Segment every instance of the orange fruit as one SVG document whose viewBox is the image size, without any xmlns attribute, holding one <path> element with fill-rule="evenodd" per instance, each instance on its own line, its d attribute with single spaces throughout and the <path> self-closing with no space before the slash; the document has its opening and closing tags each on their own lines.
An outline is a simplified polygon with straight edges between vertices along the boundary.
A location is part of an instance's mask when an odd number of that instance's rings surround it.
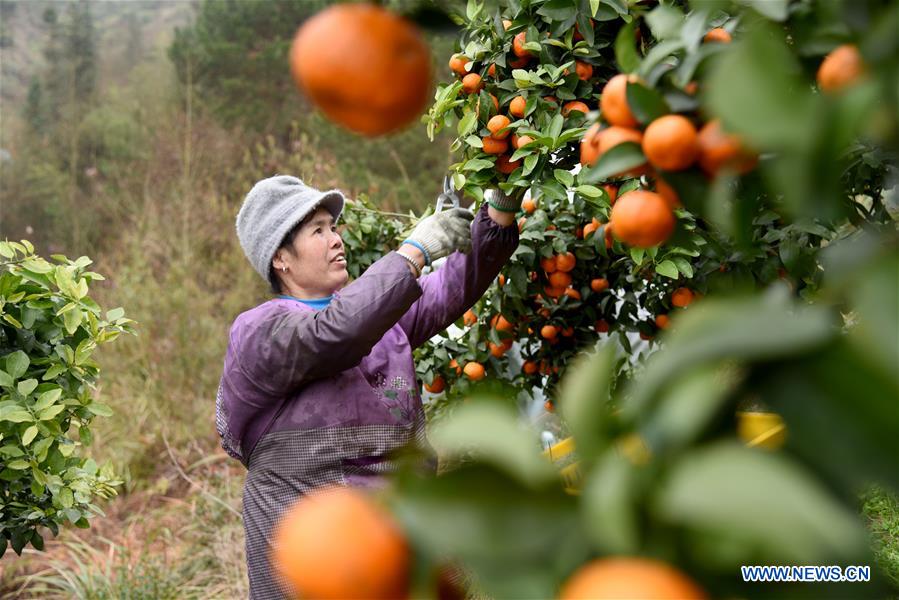
<svg viewBox="0 0 899 600">
<path fill-rule="evenodd" d="M 574 334 L 574 328 L 570 326 L 563 329 L 562 328 L 561 335 L 564 337 L 572 337 Z"/>
<path fill-rule="evenodd" d="M 578 78 L 584 81 L 589 80 L 593 75 L 594 68 L 591 64 L 580 61 L 575 61 L 575 68 Z"/>
<path fill-rule="evenodd" d="M 491 323 L 496 331 L 510 332 L 514 331 L 514 325 L 503 316 L 498 314 Z"/>
<path fill-rule="evenodd" d="M 646 248 L 655 246 L 664 242 L 674 230 L 676 221 L 671 209 L 663 197 L 658 193 L 642 190 L 634 190 L 621 196 L 612 209 L 609 222 L 616 237 L 629 245 Z"/>
<path fill-rule="evenodd" d="M 628 81 L 637 82 L 637 77 L 619 73 L 607 82 L 602 91 L 600 99 L 600 114 L 609 124 L 624 127 L 636 127 L 639 123 L 632 113 L 627 102 L 626 89 Z"/>
<path fill-rule="evenodd" d="M 506 279 L 504 274 L 499 274 L 498 278 L 498 282 L 500 287 L 504 286 Z"/>
<path fill-rule="evenodd" d="M 510 101 L 509 109 L 509 113 L 513 116 L 520 118 L 524 117 L 525 113 L 526 103 L 526 99 L 522 96 L 517 96 Z"/>
<path fill-rule="evenodd" d="M 655 120 L 649 124 L 644 133 L 642 145 L 644 153 L 650 164 L 660 169 L 671 171 L 684 170 L 694 163 L 699 153 L 699 147 L 697 131 L 691 122 L 686 118 L 680 115 L 666 115 Z"/>
<path fill-rule="evenodd" d="M 488 348 L 491 355 L 497 358 L 500 358 L 506 353 L 507 349 L 503 344 L 488 343 Z"/>
<path fill-rule="evenodd" d="M 509 118 L 503 115 L 496 115 L 489 120 L 487 124 L 487 128 L 490 132 L 492 137 L 495 139 L 505 139 L 511 132 L 507 128 L 511 121 Z"/>
<path fill-rule="evenodd" d="M 676 190 L 661 178 L 656 178 L 655 183 L 656 191 L 661 195 L 672 210 L 682 206 L 677 193 Z"/>
<path fill-rule="evenodd" d="M 848 87 L 859 80 L 864 73 L 865 67 L 862 57 L 857 47 L 851 44 L 846 44 L 838 47 L 826 56 L 819 68 L 816 77 L 820 89 L 825 92 L 835 92 Z"/>
<path fill-rule="evenodd" d="M 540 263 L 541 267 L 547 274 L 555 272 L 557 269 L 555 256 L 550 256 L 552 257 L 541 258 Z"/>
<path fill-rule="evenodd" d="M 559 332 L 558 328 L 552 325 L 546 325 L 541 328 L 540 334 L 544 338 L 550 340 L 556 338 Z"/>
<path fill-rule="evenodd" d="M 593 291 L 598 293 L 604 291 L 609 288 L 609 281 L 605 278 L 596 278 L 591 280 L 590 286 Z"/>
<path fill-rule="evenodd" d="M 463 318 L 464 325 L 469 326 L 474 325 L 477 321 L 477 315 L 473 311 L 469 309 L 464 313 Z"/>
<path fill-rule="evenodd" d="M 565 253 L 557 255 L 555 261 L 557 270 L 563 272 L 569 272 L 574 269 L 577 261 L 575 255 L 570 252 L 565 252 Z"/>
<path fill-rule="evenodd" d="M 683 287 L 679 287 L 671 294 L 671 302 L 674 307 L 686 307 L 694 301 L 694 293 L 689 288 Z"/>
<path fill-rule="evenodd" d="M 532 53 L 530 51 L 523 48 L 523 45 L 526 41 L 526 32 L 523 31 L 515 35 L 513 39 L 513 52 L 516 56 L 520 58 L 531 57 Z"/>
<path fill-rule="evenodd" d="M 461 375 L 462 371 L 462 369 L 458 364 L 457 360 L 456 359 L 452 359 L 449 363 L 449 367 L 454 369 L 455 370 L 457 375 Z"/>
<path fill-rule="evenodd" d="M 538 365 L 533 361 L 525 361 L 522 366 L 522 370 L 525 374 L 532 375 L 538 371 Z"/>
<path fill-rule="evenodd" d="M 451 58 L 449 62 L 449 66 L 452 71 L 458 74 L 463 76 L 467 74 L 465 66 L 470 60 L 463 55 L 459 54 L 454 54 Z"/>
<path fill-rule="evenodd" d="M 578 101 L 572 101 L 563 105 L 562 110 L 562 115 L 566 117 L 573 111 L 578 111 L 584 114 L 589 113 L 589 107 L 584 102 Z"/>
<path fill-rule="evenodd" d="M 507 154 L 503 154 L 496 160 L 496 169 L 501 173 L 506 174 L 510 174 L 522 165 L 523 159 L 520 159 L 514 162 L 510 161 L 511 156 Z"/>
<path fill-rule="evenodd" d="M 564 293 L 564 288 L 556 287 L 551 285 L 544 287 L 544 291 L 548 297 L 556 299 L 561 297 Z"/>
<path fill-rule="evenodd" d="M 545 410 L 548 412 L 554 412 L 554 406 L 552 402 L 550 401 L 545 401 L 544 406 Z"/>
<path fill-rule="evenodd" d="M 464 93 L 471 94 L 480 90 L 483 86 L 482 78 L 478 73 L 469 73 L 462 78 L 462 89 Z"/>
<path fill-rule="evenodd" d="M 570 274 L 558 270 L 555 272 L 550 274 L 548 278 L 550 285 L 555 288 L 559 288 L 563 289 L 571 285 L 572 279 Z"/>
<path fill-rule="evenodd" d="M 425 384 L 424 386 L 427 391 L 434 394 L 437 394 L 441 392 L 445 389 L 445 381 L 442 376 L 438 375 L 433 378 L 433 379 L 431 384 Z"/>
<path fill-rule="evenodd" d="M 513 145 L 514 145 L 516 149 L 521 148 L 533 142 L 535 140 L 531 136 L 525 135 L 521 135 L 523 136 L 518 136 Z"/>
<path fill-rule="evenodd" d="M 610 205 L 614 205 L 618 195 L 618 187 L 612 184 L 606 184 L 602 186 L 602 187 L 606 192 L 609 197 Z"/>
<path fill-rule="evenodd" d="M 728 31 L 720 27 L 713 29 L 706 33 L 703 39 L 706 42 L 711 42 L 728 43 L 732 41 L 732 36 Z"/>
<path fill-rule="evenodd" d="M 600 129 L 598 124 L 594 124 L 585 133 L 580 146 L 580 161 L 582 165 L 587 166 L 595 164 L 603 154 L 621 143 L 632 142 L 639 144 L 643 143 L 643 135 L 639 130 L 616 126 Z M 630 173 L 637 174 L 641 167 L 636 167 Z"/>
<path fill-rule="evenodd" d="M 703 126 L 698 134 L 699 156 L 700 167 L 710 176 L 714 176 L 723 168 L 733 169 L 739 174 L 744 174 L 752 170 L 757 163 L 757 157 L 746 149 L 738 135 L 726 133 L 722 130 L 720 120 L 714 119 Z"/>
<path fill-rule="evenodd" d="M 487 73 L 488 76 L 496 78 L 496 65 L 492 63 L 491 63 L 488 68 Z"/>
<path fill-rule="evenodd" d="M 467 362 L 463 370 L 466 376 L 473 381 L 478 381 L 484 379 L 486 373 L 483 365 L 477 362 Z"/>
<path fill-rule="evenodd" d="M 652 335 L 641 332 L 639 335 L 640 339 L 647 341 L 653 340 L 654 336 Z"/>
<path fill-rule="evenodd" d="M 703 600 L 708 597 L 700 587 L 683 573 L 666 563 L 655 560 L 636 557 L 610 557 L 594 560 L 581 567 L 563 584 L 560 594 L 560 600 L 618 600 L 639 599 L 670 600 Z"/>
<path fill-rule="evenodd" d="M 505 140 L 498 140 L 489 136 L 482 137 L 483 147 L 483 151 L 488 154 L 493 154 L 497 155 L 505 153 L 508 149 L 508 142 Z"/>
<path fill-rule="evenodd" d="M 322 598 L 353 598 L 390 599 L 407 596 L 410 571 L 410 550 L 404 535 L 389 513 L 374 502 L 370 496 L 359 490 L 346 487 L 336 487 L 312 492 L 291 506 L 274 527 L 272 561 L 275 570 L 303 597 Z"/>
<path fill-rule="evenodd" d="M 590 235 L 596 231 L 600 226 L 599 224 L 589 223 L 583 227 L 583 234 L 584 240 Z"/>
<path fill-rule="evenodd" d="M 531 199 L 527 199 L 522 202 L 521 208 L 527 213 L 531 214 L 536 211 L 537 206 L 535 201 Z"/>
<path fill-rule="evenodd" d="M 507 61 L 509 66 L 514 69 L 521 69 L 527 66 L 529 62 L 530 57 L 526 56 L 518 58 Z"/>
<path fill-rule="evenodd" d="M 603 319 L 600 319 L 595 322 L 594 328 L 596 332 L 601 333 L 607 333 L 610 329 L 609 323 Z"/>
<path fill-rule="evenodd" d="M 668 315 L 664 314 L 660 314 L 655 317 L 655 322 L 657 326 L 661 329 L 667 329 L 670 324 L 670 319 Z"/>
<path fill-rule="evenodd" d="M 695 95 L 699 89 L 699 85 L 696 81 L 688 82 L 684 88 L 684 92 L 690 95 Z"/>
<path fill-rule="evenodd" d="M 381 7 L 366 3 L 334 4 L 306 20 L 299 28 L 290 48 L 289 59 L 291 74 L 297 85 L 328 118 L 353 131 L 369 136 L 378 136 L 397 130 L 416 120 L 429 102 L 431 95 L 431 61 L 428 47 L 413 24 Z M 346 60 L 346 56 L 362 56 L 364 60 Z"/>
<path fill-rule="evenodd" d="M 581 300 L 581 296 L 580 292 L 572 287 L 569 287 L 564 290 L 564 295 L 575 300 Z"/>
</svg>

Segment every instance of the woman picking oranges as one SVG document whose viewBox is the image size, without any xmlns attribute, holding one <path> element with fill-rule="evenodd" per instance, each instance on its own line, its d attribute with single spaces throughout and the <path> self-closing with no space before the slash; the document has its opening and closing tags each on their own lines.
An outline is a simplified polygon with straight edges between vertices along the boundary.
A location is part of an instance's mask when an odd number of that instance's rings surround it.
<svg viewBox="0 0 899 600">
<path fill-rule="evenodd" d="M 239 315 L 232 325 L 216 405 L 216 423 L 224 449 L 247 467 L 243 510 L 251 598 L 282 598 L 290 592 L 274 575 L 270 563 L 271 533 L 280 515 L 299 497 L 324 486 L 378 487 L 394 466 L 387 455 L 410 442 L 426 447 L 423 412 L 411 351 L 463 315 L 484 293 L 519 244 L 514 218 L 519 203 L 493 189 L 476 215 L 461 207 L 439 212 L 421 220 L 399 249 L 385 255 L 349 286 L 343 242 L 335 224 L 344 206 L 344 196 L 337 190 L 321 192 L 288 175 L 258 181 L 247 196 L 237 217 L 237 235 L 250 264 L 270 285 L 277 296 Z M 445 256 L 447 261 L 439 270 L 421 277 L 421 268 Z"/>
</svg>

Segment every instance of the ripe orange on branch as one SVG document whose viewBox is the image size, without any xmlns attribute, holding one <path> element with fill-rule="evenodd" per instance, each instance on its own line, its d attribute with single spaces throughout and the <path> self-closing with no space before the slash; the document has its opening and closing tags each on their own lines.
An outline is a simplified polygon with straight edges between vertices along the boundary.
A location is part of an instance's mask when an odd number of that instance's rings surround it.
<svg viewBox="0 0 899 600">
<path fill-rule="evenodd" d="M 580 145 L 580 163 L 585 166 L 590 166 L 596 163 L 602 155 L 621 143 L 632 142 L 639 144 L 643 143 L 643 134 L 638 130 L 625 127 L 613 126 L 601 129 L 599 124 L 593 124 L 585 133 Z M 634 171 L 641 168 L 637 167 Z"/>
<path fill-rule="evenodd" d="M 739 136 L 726 133 L 722 130 L 720 120 L 716 119 L 705 124 L 701 129 L 698 135 L 699 155 L 699 164 L 706 173 L 712 176 L 716 175 L 720 170 L 725 168 L 732 169 L 741 175 L 747 173 L 753 169 L 757 163 L 757 156 L 745 148 Z"/>
<path fill-rule="evenodd" d="M 865 69 L 862 57 L 857 47 L 851 44 L 846 44 L 838 47 L 826 56 L 819 68 L 817 74 L 817 81 L 821 90 L 827 92 L 837 92 L 852 85 L 860 79 Z"/>
<path fill-rule="evenodd" d="M 624 127 L 636 127 L 639 123 L 631 111 L 626 99 L 626 89 L 628 81 L 637 82 L 637 77 L 624 74 L 619 74 L 611 78 L 603 89 L 600 98 L 600 114 L 609 124 Z"/>
<path fill-rule="evenodd" d="M 472 361 L 467 363 L 463 369 L 466 376 L 470 379 L 474 381 L 478 381 L 484 379 L 485 375 L 485 370 L 484 366 L 477 362 Z"/>
<path fill-rule="evenodd" d="M 713 29 L 706 33 L 703 39 L 706 42 L 728 43 L 732 41 L 732 36 L 728 31 L 720 27 Z"/>
<path fill-rule="evenodd" d="M 644 132 L 642 146 L 647 159 L 653 166 L 663 170 L 674 171 L 686 169 L 694 163 L 699 153 L 698 135 L 696 129 L 688 119 L 680 115 L 665 115 L 651 122 Z"/>
<path fill-rule="evenodd" d="M 463 76 L 467 74 L 465 66 L 470 60 L 463 55 L 456 54 L 451 57 L 449 62 L 449 66 L 452 71 L 458 74 Z"/>
<path fill-rule="evenodd" d="M 378 136 L 394 131 L 416 120 L 430 99 L 431 81 L 431 62 L 429 50 L 418 31 L 410 22 L 380 7 L 360 3 L 332 5 L 306 20 L 296 33 L 289 54 L 291 73 L 296 84 L 328 118 L 353 131 L 369 136 Z M 348 56 L 363 57 L 357 60 L 347 60 Z"/>
<path fill-rule="evenodd" d="M 673 292 L 671 296 L 671 301 L 673 306 L 684 308 L 693 302 L 695 298 L 694 292 L 688 288 L 684 287 L 680 287 Z"/>
<path fill-rule="evenodd" d="M 469 73 L 462 78 L 462 88 L 465 93 L 470 94 L 477 92 L 484 86 L 480 75 L 476 73 Z"/>
<path fill-rule="evenodd" d="M 496 115 L 489 120 L 487 124 L 487 128 L 490 132 L 492 137 L 495 139 L 505 139 L 511 133 L 509 129 L 507 129 L 510 123 L 509 118 L 503 115 Z"/>
<path fill-rule="evenodd" d="M 635 557 L 614 557 L 595 560 L 578 569 L 563 585 L 560 595 L 560 600 L 611 600 L 646 599 L 651 598 L 655 600 L 702 600 L 707 597 L 703 590 L 685 574 L 666 563 L 660 561 Z"/>
<path fill-rule="evenodd" d="M 524 48 L 523 45 L 526 41 L 526 32 L 523 31 L 515 35 L 513 39 L 513 52 L 517 57 L 522 58 L 530 57 L 533 55 L 532 52 Z"/>
<path fill-rule="evenodd" d="M 426 390 L 430 393 L 437 394 L 441 392 L 445 389 L 445 381 L 442 376 L 438 375 L 433 379 L 431 384 L 425 384 L 424 386 Z"/>
<path fill-rule="evenodd" d="M 329 599 L 346 598 L 366 598 L 387 600 L 406 596 L 410 571 L 410 551 L 404 535 L 388 513 L 362 491 L 344 487 L 314 492 L 302 498 L 288 510 L 274 528 L 272 559 L 275 570 L 292 585 L 302 597 Z"/>
<path fill-rule="evenodd" d="M 676 221 L 671 209 L 663 197 L 658 193 L 642 190 L 635 190 L 624 194 L 618 199 L 611 212 L 610 221 L 613 233 L 617 238 L 630 245 L 638 247 L 647 248 L 661 244 L 670 236 L 674 229 Z"/>
<path fill-rule="evenodd" d="M 509 109 L 509 113 L 514 116 L 520 118 L 524 117 L 525 113 L 526 105 L 526 99 L 522 96 L 515 96 L 510 103 Z"/>
<path fill-rule="evenodd" d="M 588 113 L 590 109 L 584 102 L 578 101 L 571 101 L 562 106 L 562 115 L 566 117 L 573 111 L 578 111 L 584 114 Z"/>
<path fill-rule="evenodd" d="M 499 140 L 489 136 L 482 137 L 483 147 L 483 151 L 487 154 L 495 154 L 497 155 L 505 153 L 508 149 L 508 142 L 505 140 Z"/>
</svg>

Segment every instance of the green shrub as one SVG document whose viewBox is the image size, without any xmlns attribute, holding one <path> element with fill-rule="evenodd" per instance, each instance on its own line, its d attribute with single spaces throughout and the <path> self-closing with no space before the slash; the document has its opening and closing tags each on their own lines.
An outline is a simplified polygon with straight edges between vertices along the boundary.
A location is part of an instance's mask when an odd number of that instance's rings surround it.
<svg viewBox="0 0 899 600">
<path fill-rule="evenodd" d="M 88 518 L 102 512 L 92 501 L 95 497 L 108 498 L 114 495 L 117 482 L 109 466 L 100 467 L 81 451 L 93 441 L 89 427 L 94 417 L 112 415 L 111 409 L 91 396 L 100 368 L 91 357 L 98 345 L 114 340 L 122 332 L 133 333 L 133 321 L 124 317 L 123 308 L 110 309 L 103 319 L 101 308 L 87 295 L 89 282 L 103 279 L 102 275 L 84 269 L 93 262 L 86 256 L 73 261 L 55 254 L 52 263 L 34 254 L 33 244 L 23 239 L 22 243 L 0 241 L 0 453 L 4 464 L 0 474 L 0 557 L 9 544 L 18 555 L 29 542 L 39 550 L 44 546 L 38 527 L 47 527 L 56 535 L 59 525 L 69 522 L 79 527 L 88 527 Z"/>
</svg>

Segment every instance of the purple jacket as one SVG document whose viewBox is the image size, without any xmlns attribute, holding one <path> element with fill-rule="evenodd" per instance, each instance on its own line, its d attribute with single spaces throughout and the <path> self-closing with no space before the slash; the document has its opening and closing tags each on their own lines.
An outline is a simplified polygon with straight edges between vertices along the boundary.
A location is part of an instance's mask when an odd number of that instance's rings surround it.
<svg viewBox="0 0 899 600">
<path fill-rule="evenodd" d="M 489 218 L 484 204 L 472 225 L 472 250 L 469 254 L 453 253 L 439 270 L 415 280 L 403 258 L 392 252 L 373 264 L 362 276 L 336 294 L 328 307 L 318 311 L 290 299 L 273 299 L 239 315 L 231 327 L 217 407 L 217 421 L 224 448 L 252 470 L 254 450 L 262 439 L 277 432 L 377 425 L 420 427 L 423 413 L 411 351 L 448 327 L 480 298 L 519 244 L 517 226 L 501 227 Z"/>
</svg>

